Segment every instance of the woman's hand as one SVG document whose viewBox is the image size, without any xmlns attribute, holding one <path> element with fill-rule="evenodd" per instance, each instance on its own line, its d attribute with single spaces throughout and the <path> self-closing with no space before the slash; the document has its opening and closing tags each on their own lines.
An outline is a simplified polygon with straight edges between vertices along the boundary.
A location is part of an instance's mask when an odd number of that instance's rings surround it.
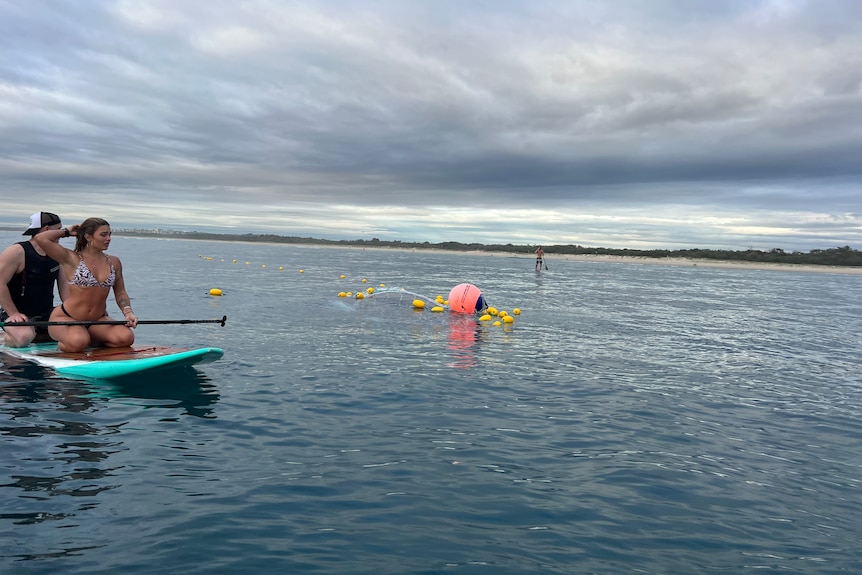
<svg viewBox="0 0 862 575">
<path fill-rule="evenodd" d="M 138 322 L 138 319 L 134 313 L 130 308 L 126 308 L 123 314 L 126 321 L 126 325 L 131 328 L 135 328 Z"/>
</svg>

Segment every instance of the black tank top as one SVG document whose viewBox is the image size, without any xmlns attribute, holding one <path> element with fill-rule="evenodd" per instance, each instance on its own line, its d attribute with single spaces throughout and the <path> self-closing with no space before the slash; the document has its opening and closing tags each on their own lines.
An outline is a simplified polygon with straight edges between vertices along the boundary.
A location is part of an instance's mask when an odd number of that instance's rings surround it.
<svg viewBox="0 0 862 575">
<path fill-rule="evenodd" d="M 25 265 L 22 273 L 13 275 L 11 281 L 7 284 L 13 301 L 19 312 L 23 313 L 29 317 L 38 316 L 47 319 L 54 306 L 54 285 L 58 276 L 59 264 L 50 257 L 40 255 L 29 241 L 19 242 L 25 253 Z"/>
</svg>

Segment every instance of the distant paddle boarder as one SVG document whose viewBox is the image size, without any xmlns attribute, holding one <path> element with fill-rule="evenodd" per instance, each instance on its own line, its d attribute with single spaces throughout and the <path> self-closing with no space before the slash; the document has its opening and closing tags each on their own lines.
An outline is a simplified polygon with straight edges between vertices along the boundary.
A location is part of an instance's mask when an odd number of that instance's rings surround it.
<svg viewBox="0 0 862 575">
<path fill-rule="evenodd" d="M 544 263 L 544 252 L 541 246 L 538 246 L 535 251 L 536 255 L 536 259 L 535 270 L 540 272 Z"/>
</svg>

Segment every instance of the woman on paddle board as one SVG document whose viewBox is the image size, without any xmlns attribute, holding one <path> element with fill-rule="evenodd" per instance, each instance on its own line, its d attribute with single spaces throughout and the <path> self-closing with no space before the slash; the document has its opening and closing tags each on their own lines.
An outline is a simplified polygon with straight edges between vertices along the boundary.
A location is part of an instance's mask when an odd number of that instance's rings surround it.
<svg viewBox="0 0 862 575">
<path fill-rule="evenodd" d="M 111 228 L 106 220 L 99 218 L 89 218 L 83 222 L 67 228 L 46 231 L 36 237 L 36 241 L 47 254 L 61 265 L 61 273 L 58 280 L 68 283 L 68 293 L 62 304 L 54 309 L 50 317 L 51 322 L 100 321 L 111 320 L 106 307 L 109 294 L 113 290 L 115 300 L 126 321 L 126 325 L 49 325 L 49 335 L 58 342 L 58 348 L 65 352 L 78 352 L 92 346 L 121 347 L 131 346 L 135 338 L 132 328 L 136 327 L 138 321 L 130 305 L 130 300 L 125 288 L 120 259 L 106 253 L 111 240 Z M 70 250 L 57 243 L 58 238 L 76 236 L 75 250 Z"/>
</svg>

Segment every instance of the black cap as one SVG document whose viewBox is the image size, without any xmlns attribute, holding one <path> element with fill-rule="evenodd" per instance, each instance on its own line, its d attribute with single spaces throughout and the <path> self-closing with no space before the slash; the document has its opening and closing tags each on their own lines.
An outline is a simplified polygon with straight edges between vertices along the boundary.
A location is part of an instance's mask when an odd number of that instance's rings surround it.
<svg viewBox="0 0 862 575">
<path fill-rule="evenodd" d="M 30 228 L 25 231 L 22 235 L 36 235 L 43 227 L 53 225 L 60 224 L 61 220 L 59 216 L 53 213 L 45 212 L 37 212 L 30 217 Z"/>
</svg>

